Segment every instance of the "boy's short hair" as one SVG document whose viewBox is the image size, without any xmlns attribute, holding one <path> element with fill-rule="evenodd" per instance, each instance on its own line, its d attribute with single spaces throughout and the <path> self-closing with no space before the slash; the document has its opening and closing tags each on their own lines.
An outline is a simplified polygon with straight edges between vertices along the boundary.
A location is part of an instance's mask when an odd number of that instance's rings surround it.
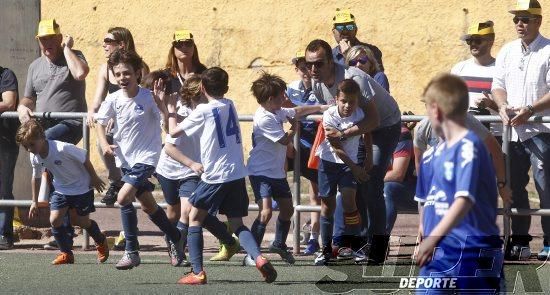
<svg viewBox="0 0 550 295">
<path fill-rule="evenodd" d="M 143 60 L 136 52 L 123 49 L 119 49 L 111 53 L 109 57 L 107 62 L 109 69 L 113 70 L 113 67 L 121 63 L 123 63 L 131 65 L 135 72 L 140 72 L 143 66 Z"/>
<path fill-rule="evenodd" d="M 358 96 L 360 95 L 360 88 L 358 84 L 352 79 L 343 79 L 337 86 L 337 96 L 339 96 L 341 92 L 342 93 L 349 95 L 353 95 Z"/>
<path fill-rule="evenodd" d="M 21 125 L 17 130 L 16 137 L 16 143 L 21 144 L 27 143 L 33 140 L 40 139 L 45 139 L 45 135 L 43 127 L 34 119 L 31 119 Z"/>
<path fill-rule="evenodd" d="M 469 95 L 467 86 L 461 78 L 451 74 L 446 73 L 435 76 L 427 85 L 423 93 L 423 101 L 426 103 L 436 103 L 446 117 L 455 118 L 460 118 L 465 116 L 469 106 Z"/>
<path fill-rule="evenodd" d="M 201 79 L 201 74 L 193 74 L 184 81 L 179 91 L 181 99 L 183 105 L 187 106 L 191 106 L 191 101 L 196 101 L 200 100 L 201 92 L 200 93 Z"/>
<path fill-rule="evenodd" d="M 278 95 L 286 90 L 286 84 L 282 78 L 276 75 L 263 72 L 261 76 L 256 80 L 252 83 L 251 90 L 258 103 L 262 104 L 266 102 L 270 97 L 274 97 Z"/>
<path fill-rule="evenodd" d="M 201 83 L 206 93 L 207 93 L 211 96 L 216 97 L 223 97 L 228 90 L 228 75 L 226 71 L 218 67 L 213 67 L 204 71 L 201 75 Z"/>
<path fill-rule="evenodd" d="M 165 70 L 157 70 L 151 72 L 145 76 L 141 84 L 141 86 L 148 89 L 153 90 L 155 81 L 159 80 L 157 79 L 162 79 L 164 82 L 166 87 L 165 92 L 169 94 L 173 92 L 169 89 L 171 85 L 170 82 L 170 74 Z"/>
</svg>

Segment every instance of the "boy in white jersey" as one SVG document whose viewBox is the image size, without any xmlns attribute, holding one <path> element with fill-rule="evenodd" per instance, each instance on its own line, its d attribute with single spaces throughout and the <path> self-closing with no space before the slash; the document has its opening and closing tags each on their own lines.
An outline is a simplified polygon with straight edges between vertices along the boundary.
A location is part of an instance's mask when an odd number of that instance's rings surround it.
<svg viewBox="0 0 550 295">
<path fill-rule="evenodd" d="M 254 193 L 256 202 L 260 209 L 258 215 L 251 228 L 258 244 L 262 242 L 266 227 L 272 216 L 272 198 L 276 199 L 280 209 L 276 225 L 275 239 L 269 247 L 270 251 L 278 254 L 288 263 L 293 264 L 295 260 L 291 253 L 287 250 L 286 241 L 290 226 L 290 219 L 293 213 L 292 197 L 284 168 L 286 157 L 287 144 L 291 143 L 297 126 L 297 119 L 302 116 L 328 109 L 326 105 L 303 106 L 292 108 L 281 108 L 286 99 L 286 83 L 278 76 L 265 73 L 253 83 L 251 89 L 260 106 L 254 116 L 253 132 L 252 137 L 253 145 L 248 162 L 249 177 Z M 291 122 L 292 126 L 286 133 L 283 126 L 286 121 Z M 244 264 L 249 265 L 252 260 L 246 255 Z"/>
<path fill-rule="evenodd" d="M 334 212 L 336 205 L 336 196 L 337 190 L 341 192 L 344 217 L 344 224 L 352 231 L 359 233 L 361 222 L 361 218 L 357 209 L 355 198 L 357 184 L 367 180 L 367 174 L 365 169 L 358 165 L 357 153 L 361 136 L 357 135 L 349 138 L 327 138 L 321 143 L 316 152 L 320 159 L 318 171 L 319 195 L 321 199 L 321 213 L 320 222 L 321 236 L 323 249 L 315 259 L 315 265 L 325 265 L 332 256 L 332 238 L 334 219 Z M 353 79 L 345 79 L 337 85 L 336 106 L 330 107 L 323 115 L 323 124 L 325 128 L 331 128 L 343 131 L 353 126 L 364 118 L 364 113 L 358 106 L 360 91 L 359 85 Z"/>
<path fill-rule="evenodd" d="M 95 117 L 98 124 L 98 137 L 104 153 L 115 155 L 117 164 L 124 174 L 122 180 L 124 184 L 118 194 L 117 200 L 121 208 L 121 219 L 126 238 L 125 253 L 115 267 L 122 270 L 130 269 L 140 264 L 137 223 L 137 213 L 132 203 L 136 197 L 141 204 L 143 210 L 149 217 L 169 238 L 172 265 L 177 266 L 184 261 L 183 246 L 183 240 L 179 231 L 168 219 L 165 212 L 158 206 L 151 193 L 155 186 L 148 180 L 155 170 L 161 151 L 161 130 L 160 126 L 161 110 L 166 112 L 166 108 L 163 102 L 149 90 L 138 87 L 138 75 L 143 64 L 142 60 L 134 51 L 118 50 L 111 54 L 108 61 L 108 65 L 121 89 L 107 96 Z M 105 134 L 105 126 L 111 118 L 115 123 L 114 146 L 108 143 Z"/>
<path fill-rule="evenodd" d="M 256 262 L 256 266 L 264 277 L 266 282 L 271 283 L 276 279 L 277 273 L 273 267 L 265 257 L 261 256 L 258 246 L 251 232 L 242 222 L 242 218 L 248 214 L 248 199 L 244 177 L 247 173 L 244 163 L 240 127 L 237 114 L 232 101 L 223 97 L 228 89 L 228 75 L 223 69 L 215 67 L 202 72 L 201 88 L 209 103 L 199 105 L 187 118 L 178 125 L 175 112 L 175 105 L 172 101 L 168 106 L 170 133 L 174 137 L 184 134 L 188 136 L 200 136 L 201 159 L 204 169 L 199 185 L 189 199 L 192 206 L 189 218 L 188 245 L 190 261 L 192 265 L 192 272 L 180 279 L 177 283 L 190 285 L 201 284 L 206 284 L 207 280 L 203 267 L 203 246 L 202 225 L 216 236 L 222 240 L 233 241 L 229 247 L 234 251 L 238 251 L 238 247 L 232 246 L 237 244 L 226 230 L 226 226 L 215 217 L 214 212 L 218 211 L 227 216 L 230 226 L 238 237 L 241 244 L 246 251 Z"/>
<path fill-rule="evenodd" d="M 41 126 L 34 120 L 29 120 L 19 127 L 15 140 L 31 153 L 30 158 L 33 169 L 33 176 L 31 180 L 32 196 L 32 202 L 29 213 L 30 218 L 36 217 L 39 209 L 37 201 L 40 182 L 35 181 L 41 177 L 43 170 L 47 169 L 53 176 L 53 185 L 55 189 L 50 196 L 50 220 L 52 228 L 52 232 L 61 252 L 51 264 L 57 265 L 74 263 L 74 256 L 72 250 L 72 236 L 63 225 L 63 219 L 69 210 L 72 223 L 86 229 L 95 242 L 99 264 L 105 262 L 109 256 L 109 251 L 105 235 L 101 233 L 97 223 L 89 218 L 89 214 L 95 211 L 93 188 L 102 193 L 105 185 L 97 175 L 87 155 L 86 151 L 71 144 L 53 140 L 47 140 Z"/>
</svg>

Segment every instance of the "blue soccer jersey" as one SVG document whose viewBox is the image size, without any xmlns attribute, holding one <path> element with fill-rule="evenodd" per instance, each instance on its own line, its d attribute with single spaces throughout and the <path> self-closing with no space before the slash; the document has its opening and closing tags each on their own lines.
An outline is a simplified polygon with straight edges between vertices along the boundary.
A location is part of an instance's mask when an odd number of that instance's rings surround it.
<svg viewBox="0 0 550 295">
<path fill-rule="evenodd" d="M 441 221 L 457 197 L 466 197 L 474 203 L 472 207 L 460 222 L 444 237 L 440 240 L 435 250 L 431 261 L 420 270 L 421 276 L 445 276 L 457 277 L 463 288 L 468 288 L 473 285 L 491 286 L 499 278 L 502 264 L 502 254 L 499 230 L 496 224 L 497 204 L 497 191 L 496 178 L 491 158 L 484 144 L 473 132 L 469 131 L 461 140 L 450 147 L 444 141 L 424 154 L 418 176 L 416 200 L 424 202 L 423 221 L 424 237 L 428 236 Z M 489 278 L 489 282 L 479 282 L 479 270 L 484 270 L 486 275 L 484 279 Z M 479 258 L 483 256 L 487 265 Z"/>
</svg>

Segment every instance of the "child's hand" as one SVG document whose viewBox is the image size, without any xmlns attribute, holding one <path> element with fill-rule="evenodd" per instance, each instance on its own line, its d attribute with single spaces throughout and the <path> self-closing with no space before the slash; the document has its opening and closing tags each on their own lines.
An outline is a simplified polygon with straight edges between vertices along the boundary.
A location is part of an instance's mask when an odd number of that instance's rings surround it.
<svg viewBox="0 0 550 295">
<path fill-rule="evenodd" d="M 107 155 L 114 156 L 115 154 L 114 150 L 118 148 L 118 146 L 116 145 L 106 145 L 101 147 L 104 155 Z"/>
<path fill-rule="evenodd" d="M 507 205 L 511 205 L 513 202 L 512 197 L 512 193 L 511 189 L 507 186 L 505 186 L 503 187 L 498 189 L 499 193 L 500 196 L 503 202 L 505 208 Z"/>
<path fill-rule="evenodd" d="M 30 205 L 29 214 L 28 212 L 29 219 L 34 219 L 37 215 L 38 217 L 39 212 L 39 208 L 37 203 L 36 202 L 32 202 L 31 207 Z"/>
<path fill-rule="evenodd" d="M 169 113 L 176 113 L 177 111 L 177 93 L 173 93 L 169 95 L 165 98 L 167 109 Z"/>
<path fill-rule="evenodd" d="M 189 168 L 195 172 L 196 173 L 200 175 L 205 172 L 202 164 L 200 163 L 194 162 Z"/>
<path fill-rule="evenodd" d="M 96 176 L 97 177 L 92 177 L 90 181 L 90 185 L 94 188 L 100 193 L 105 189 L 105 185 L 104 181 L 100 179 L 100 178 Z"/>
<path fill-rule="evenodd" d="M 152 93 L 156 103 L 158 104 L 156 105 L 164 104 L 165 96 L 166 95 L 165 90 L 166 88 L 162 79 L 157 79 L 153 84 L 153 89 Z"/>
<path fill-rule="evenodd" d="M 361 167 L 357 165 L 355 165 L 352 169 L 352 173 L 355 179 L 360 183 L 362 183 L 368 180 L 369 178 L 369 176 L 365 170 Z"/>
<path fill-rule="evenodd" d="M 436 237 L 428 236 L 430 237 L 427 237 L 420 243 L 416 257 L 416 262 L 419 267 L 421 267 L 425 265 L 431 261 L 434 250 L 437 244 L 438 240 Z"/>
</svg>

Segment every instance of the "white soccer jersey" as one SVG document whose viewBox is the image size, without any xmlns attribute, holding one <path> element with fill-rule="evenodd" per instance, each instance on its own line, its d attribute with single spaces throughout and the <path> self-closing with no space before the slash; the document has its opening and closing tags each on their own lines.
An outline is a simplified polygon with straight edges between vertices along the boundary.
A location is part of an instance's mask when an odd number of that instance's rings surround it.
<svg viewBox="0 0 550 295">
<path fill-rule="evenodd" d="M 42 172 L 47 168 L 53 174 L 53 185 L 56 192 L 65 195 L 79 195 L 90 191 L 90 175 L 83 165 L 87 158 L 87 154 L 85 150 L 79 148 L 72 144 L 53 140 L 48 140 L 48 154 L 46 158 L 42 158 L 37 154 L 30 154 L 30 161 L 33 168 L 33 178 L 40 178 Z"/>
<path fill-rule="evenodd" d="M 286 160 L 286 149 L 288 147 L 277 142 L 285 136 L 285 132 L 283 127 L 283 123 L 287 122 L 289 117 L 294 118 L 296 113 L 294 109 L 290 108 L 283 108 L 273 113 L 266 110 L 260 106 L 255 113 L 253 120 L 253 132 L 252 137 L 253 145 L 248 162 L 248 171 L 249 175 L 260 175 L 272 178 L 286 178 L 286 173 L 284 169 L 284 165 Z"/>
<path fill-rule="evenodd" d="M 183 179 L 192 176 L 198 176 L 193 170 L 172 158 L 166 152 L 163 147 L 158 164 L 156 168 L 156 172 L 166 178 L 174 180 Z M 174 144 L 178 150 L 189 158 L 196 162 L 200 163 L 200 148 L 198 138 L 197 136 L 189 137 L 184 135 L 173 139 L 168 133 L 165 138 L 165 144 Z M 192 110 L 185 106 L 181 105 L 176 113 L 183 117 L 188 117 Z"/>
<path fill-rule="evenodd" d="M 360 121 L 364 118 L 364 113 L 359 107 L 348 117 L 341 117 L 338 111 L 338 106 L 333 106 L 324 112 L 323 117 L 323 122 L 324 126 L 329 126 L 341 131 L 351 127 Z M 354 136 L 346 138 L 341 144 L 343 149 L 348 156 L 354 163 L 358 163 L 357 156 L 358 148 L 361 136 Z M 344 163 L 335 153 L 327 139 L 325 139 L 319 146 L 316 153 L 321 159 L 336 163 Z"/>
<path fill-rule="evenodd" d="M 122 90 L 120 90 L 108 95 L 95 116 L 95 118 L 99 124 L 106 125 L 109 119 L 115 119 L 114 137 L 114 144 L 119 147 L 115 149 L 116 161 L 118 167 L 130 168 L 138 163 L 156 166 L 158 162 L 162 146 L 161 139 L 161 130 L 159 122 L 160 118 L 160 112 L 150 91 L 140 87 L 137 95 L 133 98 L 129 98 L 125 96 Z"/>
<path fill-rule="evenodd" d="M 232 101 L 225 98 L 216 100 L 210 101 L 206 104 L 201 104 L 185 119 L 178 126 L 177 130 L 184 130 L 187 136 L 200 136 L 201 161 L 204 168 L 204 172 L 201 177 L 204 182 L 209 183 L 224 183 L 245 177 L 247 173 L 244 163 L 244 159 L 242 147 L 242 138 L 238 116 Z"/>
</svg>

